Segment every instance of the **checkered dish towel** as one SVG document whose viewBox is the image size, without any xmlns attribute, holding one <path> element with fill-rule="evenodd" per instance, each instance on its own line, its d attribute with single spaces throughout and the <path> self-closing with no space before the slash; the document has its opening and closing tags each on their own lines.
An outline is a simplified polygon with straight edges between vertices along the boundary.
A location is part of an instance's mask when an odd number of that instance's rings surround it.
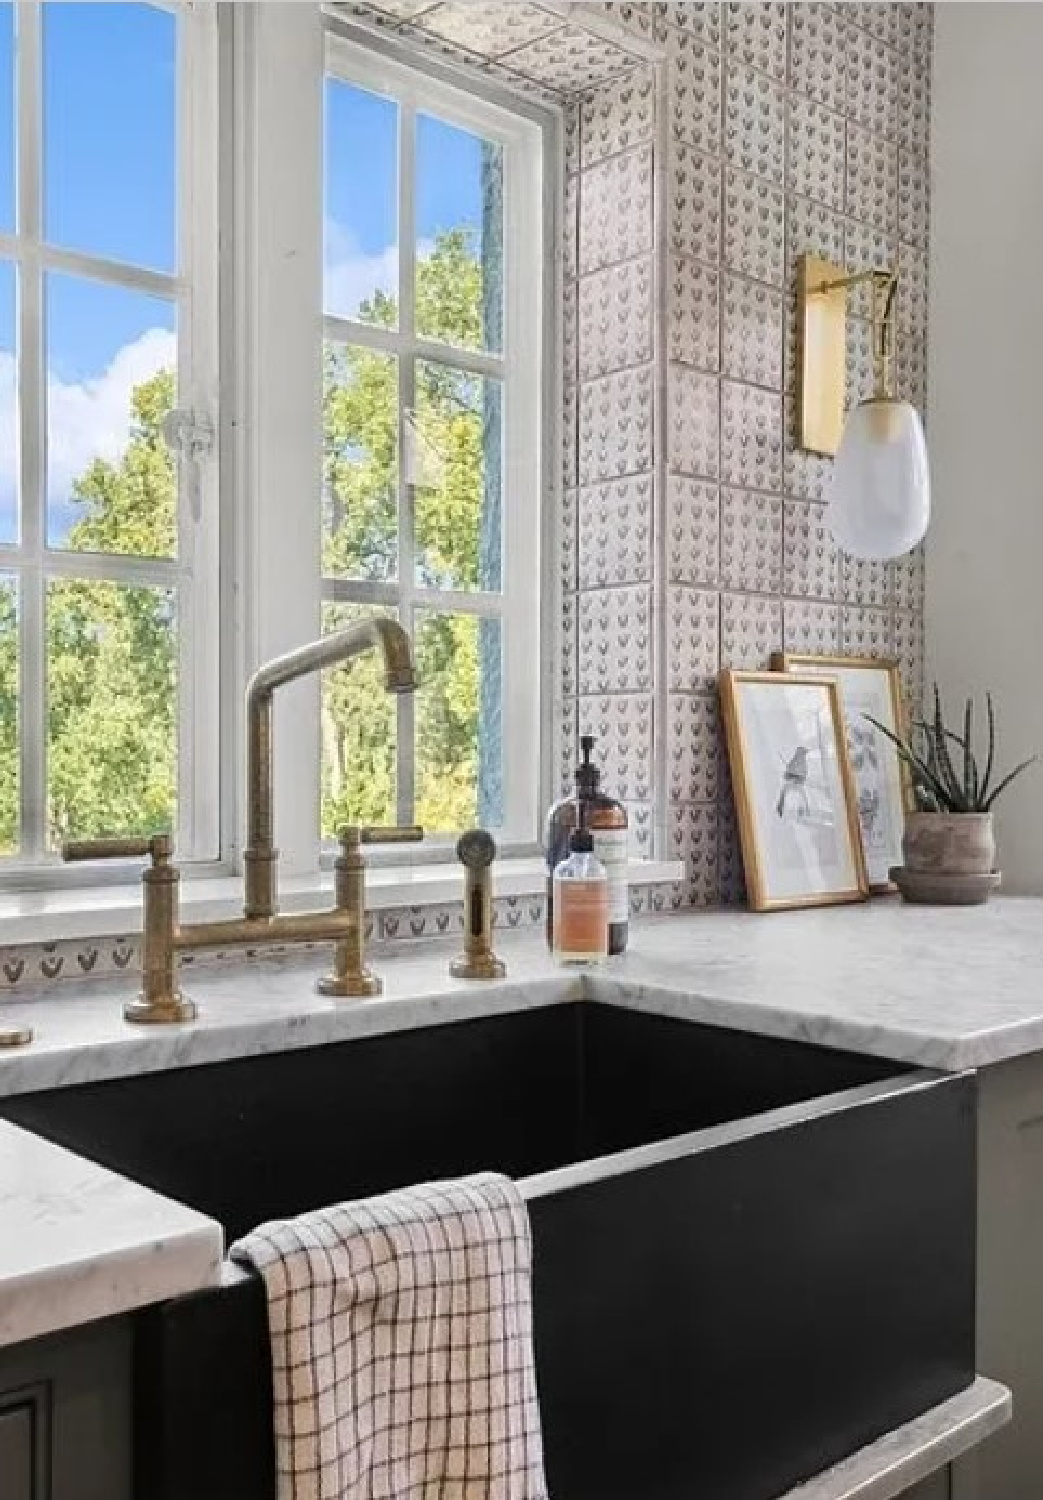
<svg viewBox="0 0 1043 1500">
<path fill-rule="evenodd" d="M 231 1247 L 231 1258 L 254 1266 L 266 1284 L 273 1369 L 275 1445 L 279 1500 L 547 1500 L 532 1343 L 531 1240 L 527 1210 L 514 1183 L 493 1173 L 418 1186 L 261 1226 Z"/>
</svg>

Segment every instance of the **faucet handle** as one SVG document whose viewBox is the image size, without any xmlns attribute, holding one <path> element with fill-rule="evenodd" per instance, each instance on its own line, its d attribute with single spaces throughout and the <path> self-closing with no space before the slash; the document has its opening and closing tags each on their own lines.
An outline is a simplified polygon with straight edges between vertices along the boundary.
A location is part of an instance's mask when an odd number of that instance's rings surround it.
<svg viewBox="0 0 1043 1500">
<path fill-rule="evenodd" d="M 145 837 L 122 837 L 67 840 L 62 843 L 61 856 L 64 862 L 79 862 L 109 859 L 151 857 L 154 863 L 169 859 L 172 849 L 171 836 L 165 832 Z"/>
<path fill-rule="evenodd" d="M 338 835 L 342 847 L 346 850 L 372 844 L 394 844 L 423 841 L 424 829 L 419 825 L 348 825 L 341 828 Z"/>
</svg>

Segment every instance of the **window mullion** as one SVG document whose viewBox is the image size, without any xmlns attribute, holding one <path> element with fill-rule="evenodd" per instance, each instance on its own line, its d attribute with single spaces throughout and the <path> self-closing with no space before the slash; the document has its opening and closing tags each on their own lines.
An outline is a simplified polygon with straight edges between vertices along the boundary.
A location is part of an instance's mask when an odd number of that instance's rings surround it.
<svg viewBox="0 0 1043 1500">
<path fill-rule="evenodd" d="M 398 371 L 399 416 L 398 490 L 398 563 L 400 620 L 413 637 L 413 595 L 415 571 L 414 488 L 409 481 L 407 417 L 413 414 L 416 398 L 415 361 L 410 351 L 399 356 Z M 402 102 L 400 115 L 398 213 L 399 265 L 399 329 L 408 351 L 414 339 L 415 311 L 415 198 L 416 113 L 411 103 Z M 415 719 L 414 694 L 399 694 L 396 701 L 397 723 L 396 773 L 397 791 L 397 821 L 408 824 L 415 820 L 415 776 L 414 771 Z"/>
<path fill-rule="evenodd" d="M 175 298 L 187 285 L 183 278 L 143 267 L 136 267 L 113 259 L 84 252 L 67 250 L 41 243 L 39 249 L 42 268 L 73 276 L 89 278 L 107 285 L 121 287 L 142 292 L 150 296 L 167 299 Z M 0 255 L 17 256 L 20 252 L 19 237 L 0 233 Z M 34 245 L 38 243 L 35 235 L 32 241 Z"/>
<path fill-rule="evenodd" d="M 44 551 L 47 577 L 89 582 L 108 582 L 135 587 L 175 589 L 190 576 L 190 571 L 173 559 L 153 558 L 131 554 L 104 553 L 56 549 Z"/>
<path fill-rule="evenodd" d="M 42 110 L 41 16 L 38 4 L 22 3 L 17 10 L 16 83 L 17 152 L 17 227 L 24 240 L 18 278 L 18 347 L 17 372 L 20 431 L 20 540 L 26 566 L 22 569 L 20 591 L 19 709 L 20 713 L 20 842 L 22 859 L 38 860 L 47 850 L 46 805 L 46 648 L 45 581 L 42 567 L 45 535 L 45 422 L 46 365 L 44 343 L 42 270 L 38 249 L 41 228 Z"/>
<path fill-rule="evenodd" d="M 323 599 L 331 602 L 378 606 L 396 610 L 399 602 L 399 590 L 397 584 L 377 580 L 325 577 L 322 581 L 322 591 Z"/>
<path fill-rule="evenodd" d="M 219 656 L 212 643 L 220 638 L 219 575 L 218 454 L 216 440 L 208 452 L 178 467 L 178 544 L 182 585 L 177 589 L 178 689 L 178 843 L 185 856 L 215 858 L 220 852 L 220 790 L 221 786 Z M 217 294 L 218 192 L 215 142 L 218 136 L 217 15 L 208 7 L 193 7 L 183 12 L 177 28 L 179 173 L 178 190 L 178 267 L 181 289 L 178 299 L 178 407 L 210 421 L 212 431 L 219 431 L 217 339 L 221 320 Z M 195 503 L 187 487 L 195 485 Z"/>
<path fill-rule="evenodd" d="M 248 86 L 241 99 L 243 127 L 251 133 L 252 153 L 247 168 L 239 249 L 243 286 L 237 342 L 250 372 L 243 395 L 240 483 L 244 504 L 244 585 L 253 602 L 244 654 L 246 670 L 318 636 L 321 628 L 321 572 L 322 372 L 316 313 L 322 302 L 322 105 L 323 33 L 321 13 L 311 6 L 252 5 L 235 8 L 242 26 Z M 319 848 L 320 684 L 316 678 L 284 688 L 275 702 L 275 822 L 283 875 L 308 873 L 317 867 Z"/>
</svg>

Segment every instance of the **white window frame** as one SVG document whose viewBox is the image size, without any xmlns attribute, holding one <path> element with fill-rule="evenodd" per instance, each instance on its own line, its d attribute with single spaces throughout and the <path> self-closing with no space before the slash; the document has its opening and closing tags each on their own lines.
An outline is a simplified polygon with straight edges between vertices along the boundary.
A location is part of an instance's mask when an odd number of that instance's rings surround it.
<svg viewBox="0 0 1043 1500">
<path fill-rule="evenodd" d="M 16 264 L 19 290 L 17 319 L 21 526 L 17 545 L 0 545 L 0 571 L 17 575 L 19 616 L 20 854 L 0 863 L 0 886 L 113 881 L 112 867 L 66 870 L 47 846 L 45 592 L 48 579 L 68 578 L 170 588 L 176 593 L 178 636 L 178 858 L 212 870 L 220 854 L 220 703 L 218 653 L 213 647 L 219 636 L 218 395 L 219 306 L 218 291 L 218 21 L 215 7 L 193 3 L 158 3 L 178 15 L 178 264 L 171 276 L 99 256 L 50 246 L 43 239 L 42 15 L 37 0 L 19 0 L 15 7 L 16 233 L 0 233 L 0 257 Z M 46 340 L 43 287 L 50 269 L 176 301 L 179 410 L 200 445 L 195 457 L 179 461 L 179 551 L 176 559 L 152 559 L 73 552 L 46 546 Z"/>
<path fill-rule="evenodd" d="M 552 287 L 544 257 L 544 131 L 533 121 L 351 40 L 329 26 L 326 31 L 325 76 L 392 98 L 399 106 L 398 240 L 399 244 L 398 329 L 388 330 L 327 313 L 323 319 L 323 335 L 341 345 L 357 345 L 397 356 L 399 373 L 399 541 L 412 531 L 412 489 L 405 478 L 403 415 L 414 406 L 414 363 L 418 358 L 503 382 L 503 560 L 501 593 L 417 589 L 409 547 L 399 548 L 398 577 L 393 583 L 320 579 L 322 601 L 394 606 L 409 629 L 415 608 L 501 619 L 503 659 L 502 746 L 503 824 L 497 833 L 503 848 L 531 848 L 537 843 L 541 789 L 541 498 L 546 440 L 543 399 L 544 301 Z M 416 115 L 422 111 L 501 145 L 503 152 L 503 351 L 499 355 L 463 349 L 418 336 L 413 326 L 413 292 L 415 272 L 414 159 Z M 411 699 L 400 700 L 398 723 L 398 821 L 412 822 L 414 721 Z"/>
</svg>

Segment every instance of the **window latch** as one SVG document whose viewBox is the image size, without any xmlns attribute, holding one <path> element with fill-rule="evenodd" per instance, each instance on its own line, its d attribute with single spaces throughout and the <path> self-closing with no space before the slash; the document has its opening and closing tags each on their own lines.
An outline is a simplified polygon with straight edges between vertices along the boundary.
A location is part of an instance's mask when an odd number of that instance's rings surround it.
<svg viewBox="0 0 1043 1500">
<path fill-rule="evenodd" d="M 184 485 L 193 522 L 200 522 L 202 506 L 202 463 L 213 453 L 216 443 L 216 434 L 214 424 L 208 413 L 189 410 L 174 409 L 165 416 L 162 423 L 163 437 L 177 460 L 181 480 Z"/>
</svg>

